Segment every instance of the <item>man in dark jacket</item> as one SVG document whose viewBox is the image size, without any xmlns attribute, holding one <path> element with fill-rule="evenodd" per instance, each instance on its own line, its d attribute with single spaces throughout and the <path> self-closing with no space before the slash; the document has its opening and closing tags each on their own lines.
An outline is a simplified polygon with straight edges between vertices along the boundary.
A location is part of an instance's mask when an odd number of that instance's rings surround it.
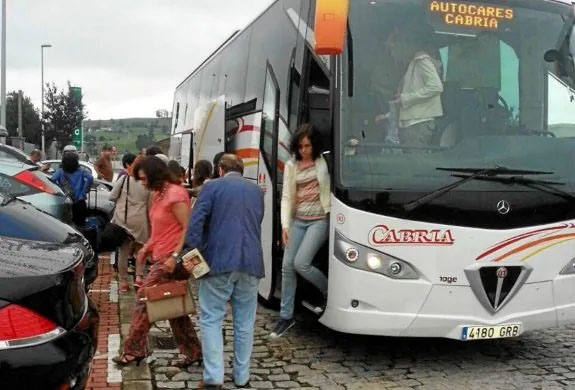
<svg viewBox="0 0 575 390">
<path fill-rule="evenodd" d="M 218 166 L 220 178 L 205 182 L 193 209 L 189 224 L 186 240 L 187 246 L 200 249 L 211 269 L 206 277 L 199 279 L 200 324 L 204 362 L 203 376 L 204 380 L 203 388 L 221 389 L 224 379 L 222 324 L 226 311 L 226 303 L 231 299 L 234 325 L 234 353 L 233 376 L 236 386 L 243 387 L 248 383 L 256 310 L 259 279 L 264 276 L 264 270 L 261 241 L 261 224 L 264 212 L 263 193 L 257 185 L 243 178 L 243 163 L 236 155 L 226 154 L 220 160 Z"/>
</svg>

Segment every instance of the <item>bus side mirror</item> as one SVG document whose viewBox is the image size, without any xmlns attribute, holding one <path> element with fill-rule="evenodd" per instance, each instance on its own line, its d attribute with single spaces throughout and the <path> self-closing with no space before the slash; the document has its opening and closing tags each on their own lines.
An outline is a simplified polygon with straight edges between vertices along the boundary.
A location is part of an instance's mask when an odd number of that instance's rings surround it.
<svg viewBox="0 0 575 390">
<path fill-rule="evenodd" d="M 315 36 L 315 53 L 319 55 L 337 55 L 342 53 L 345 43 L 345 38 L 347 27 L 349 4 L 349 0 L 316 0 L 315 27 L 314 26 Z"/>
<path fill-rule="evenodd" d="M 544 53 L 544 58 L 546 62 L 551 63 L 559 62 L 563 72 L 567 76 L 573 77 L 575 74 L 575 63 L 572 54 L 562 55 L 561 52 L 555 49 L 551 49 Z"/>
<path fill-rule="evenodd" d="M 555 62 L 559 59 L 560 55 L 558 50 L 554 49 L 549 49 L 551 50 L 546 51 L 544 55 L 544 57 L 545 61 L 551 63 L 551 62 Z"/>
</svg>

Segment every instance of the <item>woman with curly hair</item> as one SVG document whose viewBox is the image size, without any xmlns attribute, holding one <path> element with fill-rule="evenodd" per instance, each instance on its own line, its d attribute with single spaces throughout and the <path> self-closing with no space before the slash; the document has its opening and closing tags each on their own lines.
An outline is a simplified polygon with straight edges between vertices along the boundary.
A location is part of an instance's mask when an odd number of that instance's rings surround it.
<svg viewBox="0 0 575 390">
<path fill-rule="evenodd" d="M 147 156 L 134 168 L 134 174 L 152 194 L 152 201 L 149 213 L 151 228 L 150 237 L 137 256 L 137 281 L 141 282 L 141 287 L 137 293 L 129 334 L 124 343 L 123 353 L 113 359 L 118 365 L 124 366 L 134 362 L 139 363 L 147 354 L 147 337 L 150 326 L 145 303 L 142 299 L 146 288 L 167 280 L 186 280 L 189 276 L 182 267 L 176 267 L 176 261 L 183 246 L 188 223 L 190 203 L 187 191 L 178 183 L 174 183 L 174 179 L 165 163 L 155 156 Z M 174 366 L 185 367 L 195 363 L 200 363 L 202 359 L 201 345 L 188 315 L 169 320 L 172 330 L 180 351 L 185 357 L 173 363 Z M 146 277 L 142 280 L 142 274 L 140 270 L 149 254 L 152 260 L 152 264 Z"/>
</svg>

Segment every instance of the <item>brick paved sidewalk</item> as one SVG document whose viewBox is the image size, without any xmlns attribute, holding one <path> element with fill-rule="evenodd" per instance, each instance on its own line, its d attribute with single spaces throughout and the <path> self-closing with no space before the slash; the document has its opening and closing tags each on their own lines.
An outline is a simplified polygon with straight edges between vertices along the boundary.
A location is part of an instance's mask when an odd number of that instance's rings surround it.
<svg viewBox="0 0 575 390">
<path fill-rule="evenodd" d="M 92 371 L 87 384 L 86 390 L 99 390 L 103 389 L 120 390 L 151 390 L 156 388 L 152 381 L 152 375 L 147 361 L 153 361 L 158 357 L 153 355 L 138 366 L 133 365 L 125 368 L 119 368 L 110 360 L 120 353 L 122 336 L 128 335 L 133 305 L 135 297 L 133 288 L 129 293 L 119 294 L 117 277 L 110 260 L 110 256 L 100 256 L 99 275 L 90 289 L 89 295 L 99 311 L 100 318 L 97 350 L 93 360 Z"/>
<path fill-rule="evenodd" d="M 99 271 L 99 276 L 91 287 L 89 294 L 98 309 L 100 318 L 97 350 L 95 354 L 90 377 L 87 384 L 86 390 L 99 390 L 103 389 L 118 390 L 142 390 L 153 389 L 151 381 L 151 374 L 147 364 L 142 363 L 139 367 L 128 367 L 121 370 L 110 360 L 121 351 L 121 331 L 127 332 L 129 328 L 130 317 L 134 299 L 133 291 L 120 297 L 118 293 L 118 283 L 116 279 L 116 273 L 111 265 L 109 256 L 100 256 Z"/>
<path fill-rule="evenodd" d="M 98 343 L 92 367 L 92 371 L 85 390 L 114 389 L 120 390 L 122 379 L 120 371 L 113 369 L 113 363 L 111 359 L 116 353 L 119 342 L 119 313 L 117 287 L 117 283 L 115 279 L 115 273 L 111 265 L 109 256 L 101 256 L 99 264 L 99 276 L 90 288 L 89 296 L 96 305 L 99 313 L 100 319 L 98 333 Z"/>
</svg>

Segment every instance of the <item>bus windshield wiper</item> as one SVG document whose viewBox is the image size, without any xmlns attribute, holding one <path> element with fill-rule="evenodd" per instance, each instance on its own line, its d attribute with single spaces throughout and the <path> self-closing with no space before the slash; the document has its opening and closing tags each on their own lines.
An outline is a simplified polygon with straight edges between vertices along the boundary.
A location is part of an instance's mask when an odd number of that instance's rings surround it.
<svg viewBox="0 0 575 390">
<path fill-rule="evenodd" d="M 503 183 L 512 185 L 517 184 L 542 191 L 562 198 L 571 201 L 575 201 L 575 195 L 555 187 L 559 185 L 564 185 L 567 183 L 541 180 L 527 178 L 520 176 L 514 176 L 502 177 L 492 176 L 490 177 L 477 177 L 476 180 L 483 180 Z M 469 177 L 468 175 L 453 175 L 454 177 L 458 177 L 463 179 Z"/>
<path fill-rule="evenodd" d="M 500 166 L 493 168 L 451 168 L 437 167 L 436 170 L 451 172 L 473 174 L 478 173 L 482 175 L 488 176 L 507 175 L 549 175 L 555 172 L 532 170 L 526 170 L 512 169 Z"/>
<path fill-rule="evenodd" d="M 513 175 L 518 180 L 520 175 L 547 175 L 552 174 L 555 172 L 512 169 L 504 167 L 486 168 L 454 168 L 436 167 L 437 170 L 459 173 L 459 175 L 452 175 L 461 178 L 453 183 L 442 187 L 403 205 L 404 210 L 410 212 L 422 205 L 430 202 L 455 188 L 467 183 L 468 181 L 480 179 L 487 180 L 492 179 L 500 175 Z M 539 185 L 552 185 L 556 183 L 546 182 L 537 181 Z M 517 181 L 518 184 L 524 184 Z"/>
</svg>

